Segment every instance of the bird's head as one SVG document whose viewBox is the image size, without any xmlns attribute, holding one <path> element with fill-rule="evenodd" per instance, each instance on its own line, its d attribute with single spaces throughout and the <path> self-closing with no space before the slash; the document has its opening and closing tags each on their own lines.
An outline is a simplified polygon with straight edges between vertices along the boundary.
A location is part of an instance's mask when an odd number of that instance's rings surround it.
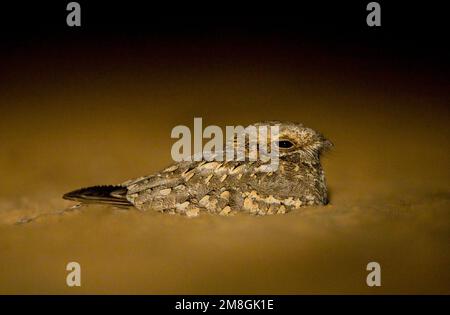
<svg viewBox="0 0 450 315">
<path fill-rule="evenodd" d="M 268 121 L 264 121 L 253 124 L 257 129 L 262 126 L 273 127 L 278 127 L 278 134 L 272 140 L 270 137 L 270 132 L 268 133 L 271 146 L 277 146 L 279 150 L 279 155 L 280 159 L 297 159 L 300 161 L 319 161 L 321 154 L 333 147 L 332 142 L 328 140 L 321 134 L 310 128 L 306 127 L 301 124 L 292 122 Z"/>
</svg>

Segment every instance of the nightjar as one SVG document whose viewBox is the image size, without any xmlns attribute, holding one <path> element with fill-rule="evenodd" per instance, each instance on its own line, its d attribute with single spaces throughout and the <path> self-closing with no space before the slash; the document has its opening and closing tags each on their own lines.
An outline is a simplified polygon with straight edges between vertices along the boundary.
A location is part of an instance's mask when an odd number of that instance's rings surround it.
<svg viewBox="0 0 450 315">
<path fill-rule="evenodd" d="M 243 212 L 260 215 L 285 213 L 303 206 L 324 205 L 328 203 L 328 198 L 324 172 L 320 162 L 321 154 L 332 147 L 332 143 L 317 132 L 300 124 L 289 122 L 268 121 L 253 124 L 252 126 L 277 126 L 279 130 L 278 138 L 273 140 L 278 147 L 279 157 L 278 168 L 273 172 L 263 168 L 269 162 L 260 160 L 228 161 L 214 161 L 203 159 L 199 161 L 184 161 L 176 163 L 157 173 L 130 180 L 118 185 L 96 186 L 79 189 L 65 194 L 63 198 L 84 203 L 101 203 L 124 207 L 135 207 L 140 210 L 150 210 L 196 216 L 203 211 L 223 215 L 228 215 Z"/>
</svg>

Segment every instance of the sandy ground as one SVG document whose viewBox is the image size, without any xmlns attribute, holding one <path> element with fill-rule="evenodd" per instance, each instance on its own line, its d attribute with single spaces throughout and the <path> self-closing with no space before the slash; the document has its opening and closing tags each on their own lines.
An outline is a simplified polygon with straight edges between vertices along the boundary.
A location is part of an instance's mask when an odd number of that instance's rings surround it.
<svg viewBox="0 0 450 315">
<path fill-rule="evenodd" d="M 3 115 L 0 126 L 0 293 L 186 293 L 285 294 L 308 293 L 450 293 L 450 216 L 448 99 L 444 87 L 388 69 L 364 69 L 349 79 L 344 68 L 329 69 L 325 78 L 313 71 L 294 75 L 287 70 L 240 65 L 158 70 L 151 68 L 112 69 L 105 67 L 53 76 L 45 71 L 52 63 L 48 61 L 27 66 L 26 74 L 19 81 L 12 65 L 4 80 L 8 84 L 1 89 Z M 203 216 L 193 219 L 177 216 L 93 206 L 62 215 L 43 216 L 27 224 L 13 224 L 21 218 L 54 211 L 75 204 L 61 199 L 63 193 L 84 186 L 115 183 L 156 171 L 170 163 L 171 129 L 178 124 L 192 125 L 194 116 L 203 117 L 205 124 L 234 125 L 268 119 L 295 120 L 320 131 L 334 142 L 336 148 L 322 159 L 331 193 L 331 205 L 317 208 L 306 208 L 285 215 L 258 217 L 243 215 L 232 217 Z M 82 270 L 82 287 L 67 288 L 65 266 L 70 261 L 80 262 Z M 382 269 L 382 287 L 366 287 L 366 264 L 371 261 L 380 262 Z"/>
</svg>

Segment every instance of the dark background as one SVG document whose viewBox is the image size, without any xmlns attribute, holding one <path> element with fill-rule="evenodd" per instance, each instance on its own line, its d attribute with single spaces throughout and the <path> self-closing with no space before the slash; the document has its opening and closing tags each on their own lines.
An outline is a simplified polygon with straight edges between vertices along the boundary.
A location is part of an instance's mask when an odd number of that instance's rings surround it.
<svg viewBox="0 0 450 315">
<path fill-rule="evenodd" d="M 300 47 L 306 44 L 325 45 L 327 50 L 350 54 L 356 50 L 364 50 L 374 58 L 395 58 L 400 61 L 407 58 L 447 68 L 444 64 L 448 56 L 448 29 L 446 11 L 443 2 L 416 3 L 408 1 L 380 1 L 382 27 L 367 27 L 366 22 L 366 5 L 371 1 L 321 1 L 316 4 L 309 2 L 231 2 L 227 1 L 201 2 L 143 2 L 129 1 L 107 2 L 79 1 L 82 12 L 82 26 L 70 28 L 66 24 L 66 5 L 71 1 L 59 1 L 52 3 L 41 1 L 14 4 L 2 4 L 1 10 L 0 31 L 4 54 L 9 49 L 28 47 L 45 43 L 79 43 L 89 41 L 138 41 L 143 38 L 151 38 L 165 43 L 180 40 L 225 41 L 230 38 L 254 41 L 270 38 Z"/>
<path fill-rule="evenodd" d="M 156 68 L 190 66 L 199 68 L 214 65 L 230 66 L 243 60 L 257 66 L 272 64 L 287 68 L 315 65 L 333 72 L 342 73 L 350 69 L 348 76 L 360 71 L 376 80 L 389 80 L 390 74 L 376 69 L 393 69 L 393 73 L 402 73 L 405 85 L 444 89 L 448 86 L 449 57 L 447 16 L 443 2 L 416 3 L 407 1 L 378 1 L 381 6 L 381 27 L 369 27 L 366 23 L 366 5 L 371 1 L 287 2 L 194 2 L 149 2 L 125 1 L 119 2 L 97 1 L 80 1 L 82 27 L 70 27 L 66 26 L 66 5 L 71 1 L 58 1 L 52 2 L 34 1 L 2 4 L 0 23 L 0 61 L 5 76 L 0 76 L 0 81 L 8 85 L 21 84 L 23 77 L 16 77 L 17 67 L 51 66 L 50 70 L 68 73 L 92 69 L 97 66 L 107 68 L 112 65 L 139 68 L 143 65 Z"/>
</svg>

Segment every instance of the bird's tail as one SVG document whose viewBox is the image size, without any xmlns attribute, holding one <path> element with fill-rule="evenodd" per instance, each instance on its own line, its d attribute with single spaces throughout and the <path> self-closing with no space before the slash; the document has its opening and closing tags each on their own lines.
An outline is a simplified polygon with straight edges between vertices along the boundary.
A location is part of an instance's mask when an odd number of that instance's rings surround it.
<svg viewBox="0 0 450 315">
<path fill-rule="evenodd" d="M 127 200 L 126 196 L 127 192 L 127 188 L 122 186 L 106 185 L 108 186 L 94 186 L 80 189 L 67 193 L 63 197 L 64 199 L 78 201 L 84 203 L 96 203 L 113 205 L 120 206 L 132 206 L 132 204 Z"/>
</svg>

